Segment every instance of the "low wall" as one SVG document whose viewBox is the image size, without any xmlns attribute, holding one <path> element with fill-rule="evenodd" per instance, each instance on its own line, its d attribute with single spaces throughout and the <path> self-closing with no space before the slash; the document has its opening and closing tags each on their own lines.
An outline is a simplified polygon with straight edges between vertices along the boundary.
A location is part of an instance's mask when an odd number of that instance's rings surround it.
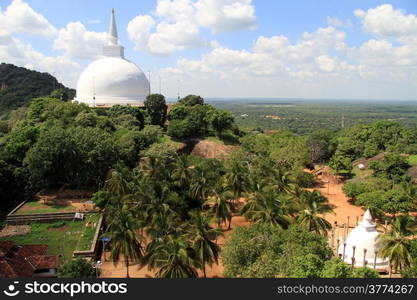
<svg viewBox="0 0 417 300">
<path fill-rule="evenodd" d="M 96 230 L 92 243 L 91 247 L 89 250 L 79 251 L 74 251 L 73 256 L 73 257 L 77 257 L 90 258 L 94 259 L 96 256 L 97 251 L 99 242 L 100 242 L 99 238 L 102 225 L 103 221 L 103 214 L 102 214 L 99 220 L 97 225 Z"/>
<path fill-rule="evenodd" d="M 35 222 L 44 223 L 49 223 L 64 220 L 73 220 L 76 212 L 67 212 L 65 213 L 52 213 L 38 214 L 16 215 L 9 214 L 6 219 L 6 225 L 23 225 Z M 92 214 L 97 212 L 86 211 L 82 211 L 78 213 L 86 214 Z"/>
</svg>

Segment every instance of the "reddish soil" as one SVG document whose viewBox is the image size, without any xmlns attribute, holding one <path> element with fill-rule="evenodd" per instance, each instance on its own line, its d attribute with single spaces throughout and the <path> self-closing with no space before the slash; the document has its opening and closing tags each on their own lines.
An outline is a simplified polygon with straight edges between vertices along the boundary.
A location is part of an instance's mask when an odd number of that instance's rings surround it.
<svg viewBox="0 0 417 300">
<path fill-rule="evenodd" d="M 69 230 L 69 226 L 70 225 L 66 224 L 60 227 L 49 227 L 48 230 L 53 231 L 58 231 L 65 232 Z"/>
<path fill-rule="evenodd" d="M 194 147 L 191 153 L 193 155 L 200 156 L 211 159 L 214 158 L 220 159 L 225 157 L 229 155 L 233 152 L 237 150 L 239 147 L 235 146 L 230 146 L 221 144 L 217 142 L 204 140 L 203 141 L 199 141 Z"/>
<path fill-rule="evenodd" d="M 104 261 L 104 254 L 101 259 L 103 263 L 101 267 L 101 277 L 106 278 L 122 278 L 126 277 L 126 269 L 123 258 L 117 264 L 113 264 L 111 261 Z M 217 242 L 219 246 L 223 247 L 228 237 L 233 231 L 237 227 L 248 227 L 250 224 L 244 217 L 240 216 L 235 216 L 232 220 L 232 230 L 227 231 L 227 227 L 225 224 L 222 228 L 225 230 L 225 237 L 220 237 Z M 135 278 L 155 278 L 155 272 L 149 270 L 146 266 L 142 268 L 136 262 L 131 262 L 129 269 L 130 277 Z M 218 265 L 215 264 L 211 266 L 206 266 L 206 274 L 208 278 L 224 278 L 223 271 L 224 269 L 222 263 L 221 256 Z M 105 255 L 108 260 L 109 260 L 110 256 L 110 252 L 106 252 Z M 203 277 L 202 271 L 199 271 L 199 276 Z"/>
</svg>

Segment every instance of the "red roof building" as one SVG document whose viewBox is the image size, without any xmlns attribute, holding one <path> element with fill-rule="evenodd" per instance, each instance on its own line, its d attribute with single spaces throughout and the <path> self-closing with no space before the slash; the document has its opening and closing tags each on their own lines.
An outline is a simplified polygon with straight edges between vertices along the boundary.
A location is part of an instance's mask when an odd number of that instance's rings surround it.
<svg viewBox="0 0 417 300">
<path fill-rule="evenodd" d="M 58 258 L 54 255 L 46 255 L 48 249 L 48 245 L 17 245 L 13 242 L 9 241 L 0 241 L 0 278 L 11 278 L 34 277 L 56 277 L 56 270 L 58 263 Z"/>
</svg>

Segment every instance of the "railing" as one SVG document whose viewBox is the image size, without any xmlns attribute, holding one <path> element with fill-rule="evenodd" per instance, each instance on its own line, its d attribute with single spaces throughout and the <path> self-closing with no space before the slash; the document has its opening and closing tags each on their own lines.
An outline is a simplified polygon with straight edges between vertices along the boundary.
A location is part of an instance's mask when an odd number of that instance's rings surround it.
<svg viewBox="0 0 417 300">
<path fill-rule="evenodd" d="M 37 222 L 46 223 L 58 221 L 63 220 L 74 220 L 76 212 L 67 212 L 65 213 L 54 213 L 36 214 L 14 215 L 9 214 L 6 218 L 6 224 L 11 225 L 18 225 L 27 224 L 33 222 Z M 88 214 L 98 213 L 93 211 L 82 211 L 76 213 L 81 213 L 85 215 Z"/>
</svg>

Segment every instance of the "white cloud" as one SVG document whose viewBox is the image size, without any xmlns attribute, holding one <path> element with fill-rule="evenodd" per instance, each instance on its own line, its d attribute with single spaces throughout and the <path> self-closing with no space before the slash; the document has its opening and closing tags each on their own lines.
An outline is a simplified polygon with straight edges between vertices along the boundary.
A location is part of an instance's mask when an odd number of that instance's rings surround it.
<svg viewBox="0 0 417 300">
<path fill-rule="evenodd" d="M 325 72 L 333 72 L 336 68 L 336 64 L 335 59 L 331 58 L 326 55 L 322 55 L 318 57 L 317 56 L 316 61 L 320 69 L 321 70 Z"/>
<path fill-rule="evenodd" d="M 196 17 L 200 25 L 211 29 L 215 33 L 244 29 L 254 29 L 256 26 L 255 8 L 252 4 L 252 0 L 200 0 L 195 3 L 196 11 Z"/>
<path fill-rule="evenodd" d="M 209 47 L 216 46 L 216 42 L 203 39 L 201 35 L 201 28 L 209 28 L 215 33 L 226 31 L 245 29 L 253 29 L 256 23 L 255 10 L 250 0 L 228 0 L 224 1 L 214 0 L 200 0 L 196 1 L 188 0 L 158 0 L 155 12 L 155 18 L 149 15 L 139 15 L 129 22 L 127 29 L 130 38 L 135 44 L 135 50 L 146 50 L 153 54 L 168 55 L 178 51 L 193 48 Z"/>
<path fill-rule="evenodd" d="M 30 35 L 34 35 L 46 37 L 52 37 L 56 35 L 57 31 L 55 27 L 49 23 L 49 22 L 45 17 L 40 14 L 36 12 L 26 3 L 21 0 L 13 0 L 13 2 L 7 7 L 5 11 L 0 11 L 0 28 L 7 31 L 11 33 L 21 33 Z"/>
<path fill-rule="evenodd" d="M 335 17 L 327 17 L 327 23 L 328 25 L 338 27 L 343 25 L 343 23 L 339 18 Z"/>
<path fill-rule="evenodd" d="M 92 59 L 100 57 L 102 52 L 102 48 L 107 38 L 107 34 L 103 32 L 88 31 L 85 27 L 81 22 L 72 22 L 68 23 L 66 27 L 61 29 L 54 43 L 54 50 L 60 50 L 64 51 L 65 55 L 73 58 L 82 59 Z"/>
<path fill-rule="evenodd" d="M 402 43 L 406 43 L 412 41 L 417 43 L 417 16 L 412 14 L 406 15 L 402 10 L 396 9 L 391 4 L 385 4 L 377 7 L 367 10 L 369 11 L 357 10 L 353 13 L 361 20 L 363 27 L 366 31 L 380 38 L 391 39 L 395 39 Z"/>
<path fill-rule="evenodd" d="M 72 61 L 67 56 L 47 56 L 33 49 L 31 45 L 23 42 L 19 39 L 12 36 L 4 30 L 0 30 L 0 61 L 9 63 L 43 72 L 48 72 L 57 76 L 59 80 L 68 85 L 74 86 L 77 77 L 80 70 L 80 65 Z"/>
<path fill-rule="evenodd" d="M 130 39 L 134 42 L 135 46 L 135 50 L 139 50 L 146 49 L 148 45 L 149 38 L 151 34 L 151 31 L 155 24 L 154 20 L 151 16 L 147 15 L 141 15 L 136 17 L 128 23 L 127 31 Z"/>
<path fill-rule="evenodd" d="M 192 23 L 186 20 L 171 24 L 163 22 L 158 24 L 156 28 L 156 32 L 151 34 L 148 41 L 148 49 L 151 53 L 165 55 L 189 48 L 196 48 L 208 46 L 210 44 L 201 38 L 199 28 Z"/>
</svg>

